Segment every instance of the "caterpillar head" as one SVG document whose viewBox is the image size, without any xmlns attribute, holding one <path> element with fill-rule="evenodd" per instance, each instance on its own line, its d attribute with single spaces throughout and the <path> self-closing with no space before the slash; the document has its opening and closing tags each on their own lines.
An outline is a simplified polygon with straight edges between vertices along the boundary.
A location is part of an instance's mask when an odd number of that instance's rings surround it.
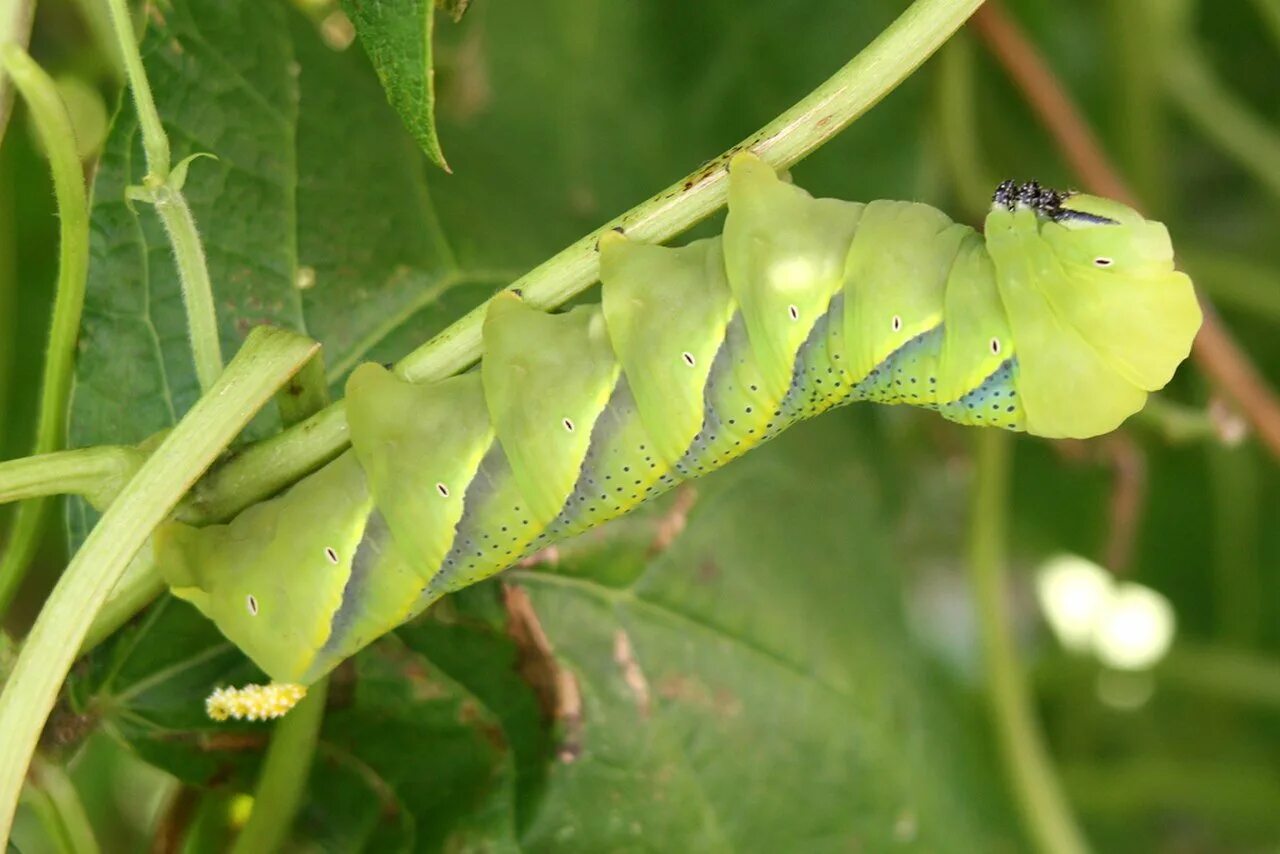
<svg viewBox="0 0 1280 854">
<path fill-rule="evenodd" d="M 1026 412 L 1028 432 L 1041 436 L 1083 438 L 1109 432 L 1144 405 L 1147 393 L 1163 387 L 1188 354 L 1202 317 L 1190 279 L 1174 269 L 1172 246 L 1165 226 L 1118 202 L 1085 194 L 1062 193 L 1034 184 L 1003 183 L 997 190 L 985 226 L 987 244 L 996 269 L 997 285 L 1018 349 L 1018 389 Z"/>
</svg>

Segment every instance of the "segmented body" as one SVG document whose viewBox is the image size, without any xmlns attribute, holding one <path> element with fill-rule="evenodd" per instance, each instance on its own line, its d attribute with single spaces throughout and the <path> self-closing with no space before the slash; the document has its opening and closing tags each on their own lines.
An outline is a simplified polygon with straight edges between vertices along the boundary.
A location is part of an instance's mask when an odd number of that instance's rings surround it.
<svg viewBox="0 0 1280 854">
<path fill-rule="evenodd" d="M 193 600 L 276 680 L 309 683 L 368 643 L 448 593 L 494 574 L 535 550 L 616 517 L 677 484 L 719 468 L 798 421 L 850 402 L 904 403 L 933 409 L 954 422 L 1020 430 L 1028 427 L 1009 307 L 1020 281 L 978 233 L 927 206 L 904 202 L 855 203 L 809 197 L 755 158 L 738 158 L 732 174 L 725 235 L 674 249 L 633 244 L 616 234 L 602 241 L 602 303 L 553 316 L 531 308 L 511 292 L 494 298 L 484 326 L 485 356 L 478 370 L 437 383 L 413 385 L 372 364 L 359 367 L 347 386 L 352 449 L 281 498 L 250 509 L 230 525 L 197 530 L 173 526 L 161 539 L 161 562 L 177 593 Z M 1011 219 L 1027 213 L 1004 186 Z M 1063 219 L 1062 197 L 1052 193 L 1051 222 Z M 1086 212 L 1092 223 L 1119 223 Z M 1037 424 L 1052 424 L 1042 406 Z"/>
</svg>

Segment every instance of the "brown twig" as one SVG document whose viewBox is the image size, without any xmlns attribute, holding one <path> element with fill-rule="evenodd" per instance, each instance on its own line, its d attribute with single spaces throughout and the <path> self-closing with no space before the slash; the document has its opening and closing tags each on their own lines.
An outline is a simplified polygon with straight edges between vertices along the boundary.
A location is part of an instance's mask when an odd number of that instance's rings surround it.
<svg viewBox="0 0 1280 854">
<path fill-rule="evenodd" d="M 997 0 L 988 0 L 970 21 L 979 38 L 1018 87 L 1056 143 L 1062 155 L 1089 191 L 1138 207 L 1136 195 L 1108 158 L 1092 129 L 1038 51 Z M 1191 353 L 1201 371 L 1240 409 L 1274 457 L 1280 459 L 1280 400 L 1225 327 L 1207 299 L 1200 294 L 1205 318 Z"/>
<path fill-rule="evenodd" d="M 583 749 L 583 712 L 581 692 L 575 674 L 556 659 L 552 645 L 543 628 L 527 592 L 519 585 L 504 583 L 501 588 L 504 606 L 508 616 L 507 630 L 518 650 L 517 670 L 534 691 L 546 720 L 562 727 L 557 755 L 561 762 L 568 764 L 576 760 Z"/>
<path fill-rule="evenodd" d="M 1103 449 L 1114 471 L 1114 478 L 1108 507 L 1109 531 L 1103 554 L 1103 565 L 1119 576 L 1127 575 L 1130 571 L 1147 495 L 1147 461 L 1143 450 L 1130 434 L 1121 432 L 1104 438 Z"/>
</svg>

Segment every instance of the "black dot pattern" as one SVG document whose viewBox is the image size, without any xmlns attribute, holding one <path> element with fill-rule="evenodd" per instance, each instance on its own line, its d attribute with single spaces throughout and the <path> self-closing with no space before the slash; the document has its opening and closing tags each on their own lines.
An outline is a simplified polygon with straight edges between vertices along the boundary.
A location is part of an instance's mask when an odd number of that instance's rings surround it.
<svg viewBox="0 0 1280 854">
<path fill-rule="evenodd" d="M 795 422 L 812 417 L 851 400 L 854 389 L 840 363 L 843 357 L 843 295 L 839 294 L 833 299 L 827 310 L 817 321 L 798 353 L 790 386 L 780 406 L 782 417 L 769 434 L 769 438 Z"/>
<path fill-rule="evenodd" d="M 680 482 L 680 478 L 671 472 L 669 466 L 655 454 L 651 438 L 645 429 L 628 383 L 622 377 L 594 426 L 588 451 L 574 488 L 557 518 L 547 527 L 546 536 L 552 542 L 574 535 L 625 513 L 640 503 L 666 491 Z"/>
<path fill-rule="evenodd" d="M 844 325 L 844 296 L 841 292 L 815 322 L 793 364 L 791 382 L 781 400 L 771 400 L 740 311 L 732 316 L 703 389 L 703 423 L 686 451 L 673 467 L 657 456 L 625 376 L 620 377 L 607 405 L 593 425 L 573 424 L 573 429 L 591 429 L 589 448 L 570 495 L 556 518 L 545 529 L 529 514 L 500 443 L 495 440 L 471 483 L 465 486 L 464 511 L 451 548 L 440 568 L 415 568 L 430 581 L 415 579 L 420 594 L 409 611 L 415 613 L 440 596 L 496 573 L 540 549 L 618 516 L 686 479 L 709 473 L 776 435 L 792 424 L 852 401 L 907 404 L 938 410 L 948 419 L 962 423 L 1022 429 L 1025 421 L 1016 390 L 1016 359 L 1006 359 L 992 375 L 958 401 L 939 403 L 936 393 L 938 366 L 945 331 L 940 325 L 905 342 L 866 376 L 856 380 L 849 374 Z M 380 513 L 374 513 L 356 555 L 341 607 L 334 616 L 329 646 L 344 647 L 354 643 L 354 633 L 369 631 L 361 622 L 360 602 L 372 595 L 370 566 L 385 558 L 391 536 Z"/>
<path fill-rule="evenodd" d="M 947 403 L 938 408 L 943 418 L 963 424 L 1000 427 L 1011 430 L 1020 431 L 1025 429 L 1025 416 L 1016 387 L 1017 365 L 1016 356 L 1006 360 L 985 380 L 976 388 L 954 402 Z"/>
<path fill-rule="evenodd" d="M 709 473 L 754 447 L 782 426 L 780 401 L 770 401 L 765 389 L 765 380 L 747 336 L 745 323 L 740 313 L 735 313 L 728 326 L 724 340 L 716 354 L 704 388 L 704 414 L 702 427 L 683 456 L 676 464 L 677 471 L 682 478 L 692 478 Z"/>
<path fill-rule="evenodd" d="M 936 391 L 938 360 L 944 334 L 942 327 L 938 326 L 910 339 L 892 353 L 856 385 L 854 399 L 886 404 L 902 403 L 937 410 Z"/>
<path fill-rule="evenodd" d="M 441 566 L 424 591 L 424 596 L 432 600 L 443 594 L 472 584 L 509 566 L 540 545 L 545 539 L 541 527 L 532 517 L 518 488 L 509 463 L 500 443 L 495 441 L 481 463 L 476 475 L 466 489 L 463 514 L 455 532 L 453 544 Z"/>
</svg>

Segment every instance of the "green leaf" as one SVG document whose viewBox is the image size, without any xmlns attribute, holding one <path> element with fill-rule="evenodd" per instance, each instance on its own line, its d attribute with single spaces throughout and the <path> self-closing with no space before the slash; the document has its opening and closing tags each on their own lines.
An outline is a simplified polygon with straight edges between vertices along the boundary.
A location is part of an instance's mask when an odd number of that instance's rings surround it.
<svg viewBox="0 0 1280 854">
<path fill-rule="evenodd" d="M 357 659 L 347 700 L 340 699 L 327 715 L 311 789 L 311 801 L 296 829 L 299 834 L 334 850 L 386 850 L 375 839 L 388 834 L 405 839 L 405 846 L 421 851 L 447 847 L 466 850 L 461 840 L 483 840 L 494 846 L 514 842 L 513 806 L 521 761 L 531 737 L 536 740 L 540 723 L 536 705 L 509 665 L 514 652 L 498 638 L 476 636 L 465 628 L 435 625 L 421 645 L 455 647 L 469 672 L 479 672 L 482 687 L 487 681 L 490 695 L 470 691 L 415 647 L 389 637 Z M 344 768 L 358 769 L 365 788 L 379 796 L 354 804 L 345 789 L 323 782 L 325 777 Z"/>
<path fill-rule="evenodd" d="M 359 55 L 328 50 L 302 20 L 276 4 L 180 0 L 154 21 L 142 45 L 148 74 L 177 159 L 206 152 L 217 158 L 196 168 L 184 188 L 203 238 L 214 288 L 224 353 L 234 353 L 250 328 L 265 323 L 295 328 L 321 341 L 336 397 L 347 372 L 363 359 L 393 359 L 439 330 L 512 277 L 508 270 L 465 270 L 455 258 L 426 188 L 424 163 Z M 70 424 L 71 446 L 134 442 L 172 425 L 198 395 L 176 270 L 159 220 L 145 206 L 131 211 L 125 194 L 145 173 L 136 119 L 126 98 L 114 122 L 95 181 L 89 278 Z M 77 543 L 96 516 L 82 501 L 69 503 L 71 543 Z M 279 422 L 273 411 L 257 419 L 248 434 L 252 439 L 273 431 Z"/>
<path fill-rule="evenodd" d="M 191 784 L 205 785 L 228 780 L 251 781 L 269 730 L 246 723 L 230 725 L 212 722 L 204 712 L 203 700 L 215 686 L 261 682 L 265 677 L 190 605 L 166 595 L 138 623 L 123 630 L 90 657 L 69 681 L 68 701 L 72 712 L 129 744 L 142 758 Z"/>
<path fill-rule="evenodd" d="M 436 4 L 431 0 L 342 0 L 341 5 L 354 24 L 357 34 L 377 73 L 387 97 L 428 157 L 446 172 L 451 172 L 441 148 L 436 128 L 433 53 L 432 39 Z M 457 21 L 465 10 L 465 5 L 451 11 Z"/>
<path fill-rule="evenodd" d="M 928 688 L 929 678 L 906 633 L 874 484 L 864 463 L 832 452 L 850 440 L 846 423 L 831 417 L 801 428 L 701 484 L 685 531 L 634 579 L 618 586 L 607 560 L 570 559 L 570 571 L 516 573 L 553 648 L 556 662 L 576 680 L 581 697 L 581 731 L 572 737 L 579 755 L 552 768 L 546 797 L 522 841 L 533 849 L 568 844 L 589 850 L 619 839 L 678 839 L 698 850 L 783 850 L 804 839 L 805 848 L 886 850 L 903 844 L 923 850 L 989 850 L 1005 832 L 998 821 L 1001 801 L 989 762 L 965 755 L 963 734 L 947 720 L 955 714 L 942 693 Z"/>
</svg>

